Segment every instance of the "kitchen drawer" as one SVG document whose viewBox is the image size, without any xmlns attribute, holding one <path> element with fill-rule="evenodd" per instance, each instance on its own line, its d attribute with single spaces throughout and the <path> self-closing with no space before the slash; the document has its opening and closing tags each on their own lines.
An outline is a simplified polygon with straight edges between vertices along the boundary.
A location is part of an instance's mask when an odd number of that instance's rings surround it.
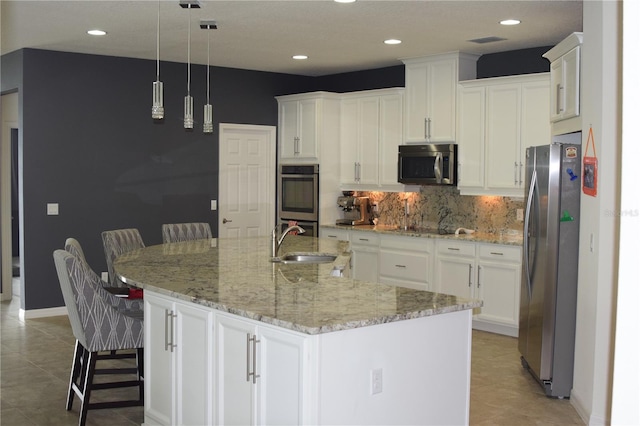
<svg viewBox="0 0 640 426">
<path fill-rule="evenodd" d="M 429 262 L 428 255 L 413 254 L 405 252 L 381 249 L 380 252 L 379 275 L 387 277 L 393 277 L 406 280 L 422 282 L 427 283 L 428 279 L 428 264 Z"/>
<path fill-rule="evenodd" d="M 434 240 L 430 238 L 424 238 L 408 236 L 382 235 L 380 242 L 381 249 L 392 248 L 412 251 L 432 253 L 434 249 Z"/>
<path fill-rule="evenodd" d="M 479 247 L 479 257 L 484 260 L 491 260 L 515 262 L 521 262 L 521 248 L 517 246 L 509 246 L 493 244 L 481 244 Z"/>
<path fill-rule="evenodd" d="M 380 236 L 373 232 L 351 231 L 351 244 L 353 245 L 366 246 L 377 247 L 379 246 Z"/>
<path fill-rule="evenodd" d="M 328 238 L 335 239 L 343 241 L 349 241 L 349 230 L 345 229 L 325 228 L 320 227 L 320 238 Z"/>
<path fill-rule="evenodd" d="M 464 256 L 471 257 L 475 257 L 476 244 L 472 243 L 456 241 L 445 239 L 437 241 L 437 251 L 439 255 Z"/>
</svg>

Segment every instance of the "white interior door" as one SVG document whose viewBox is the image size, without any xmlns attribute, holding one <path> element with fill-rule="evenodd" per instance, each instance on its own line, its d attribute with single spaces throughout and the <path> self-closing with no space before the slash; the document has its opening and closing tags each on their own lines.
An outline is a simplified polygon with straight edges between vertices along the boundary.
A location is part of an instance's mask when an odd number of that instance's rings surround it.
<svg viewBox="0 0 640 426">
<path fill-rule="evenodd" d="M 274 126 L 241 125 L 233 124 L 220 124 L 219 157 L 219 192 L 218 199 L 219 218 L 218 235 L 222 238 L 229 237 L 233 238 L 263 236 L 268 235 L 275 224 L 275 185 L 276 167 L 275 158 L 276 130 Z"/>
</svg>

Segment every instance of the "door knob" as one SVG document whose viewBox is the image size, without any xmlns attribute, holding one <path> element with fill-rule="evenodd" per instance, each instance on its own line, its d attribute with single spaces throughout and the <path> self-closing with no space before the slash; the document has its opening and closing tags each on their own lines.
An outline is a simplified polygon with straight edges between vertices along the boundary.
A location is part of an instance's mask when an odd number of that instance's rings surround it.
<svg viewBox="0 0 640 426">
<path fill-rule="evenodd" d="M 223 218 L 223 224 L 225 224 L 229 222 L 229 223 L 233 221 L 231 220 L 229 220 L 225 218 Z"/>
</svg>

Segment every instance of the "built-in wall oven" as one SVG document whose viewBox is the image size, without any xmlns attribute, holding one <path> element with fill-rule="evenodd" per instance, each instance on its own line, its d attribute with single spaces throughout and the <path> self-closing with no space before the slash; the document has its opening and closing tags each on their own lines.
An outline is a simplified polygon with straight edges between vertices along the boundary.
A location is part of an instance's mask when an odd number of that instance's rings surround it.
<svg viewBox="0 0 640 426">
<path fill-rule="evenodd" d="M 280 166 L 278 176 L 277 200 L 279 221 L 282 225 L 287 224 L 291 221 L 294 221 L 306 231 L 303 235 L 310 236 L 317 236 L 319 212 L 319 166 L 316 164 L 286 164 Z"/>
</svg>

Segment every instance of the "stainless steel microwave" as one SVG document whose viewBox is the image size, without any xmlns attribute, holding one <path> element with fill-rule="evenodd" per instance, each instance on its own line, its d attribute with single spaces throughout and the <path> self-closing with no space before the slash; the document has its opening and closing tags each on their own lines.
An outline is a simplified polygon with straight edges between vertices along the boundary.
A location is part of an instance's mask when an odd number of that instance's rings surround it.
<svg viewBox="0 0 640 426">
<path fill-rule="evenodd" d="M 457 144 L 421 144 L 419 145 L 400 145 L 398 153 L 398 182 L 406 184 L 421 185 L 457 185 Z"/>
</svg>

